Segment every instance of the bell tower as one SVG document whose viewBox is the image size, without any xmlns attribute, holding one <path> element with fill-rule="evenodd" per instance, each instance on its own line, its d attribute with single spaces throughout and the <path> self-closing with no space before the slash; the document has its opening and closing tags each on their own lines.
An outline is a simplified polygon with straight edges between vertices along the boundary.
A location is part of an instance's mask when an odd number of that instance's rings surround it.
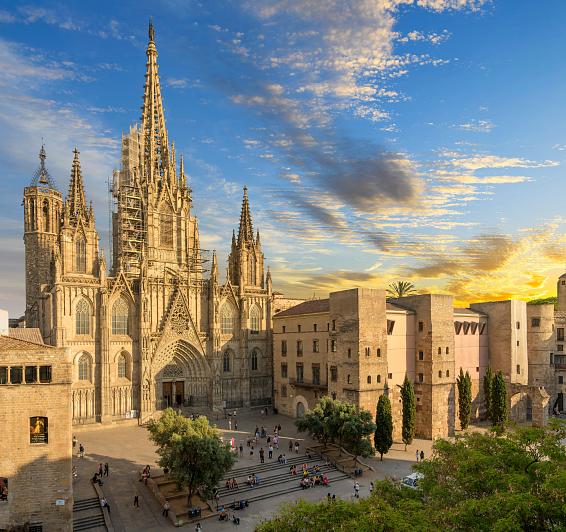
<svg viewBox="0 0 566 532">
<path fill-rule="evenodd" d="M 24 236 L 25 258 L 26 294 L 26 316 L 27 326 L 35 327 L 39 326 L 37 309 L 38 301 L 41 295 L 42 285 L 53 283 L 52 261 L 58 250 L 58 237 L 60 228 L 62 208 L 63 203 L 61 194 L 57 189 L 46 167 L 46 153 L 43 144 L 39 154 L 39 167 L 34 174 L 31 184 L 24 189 Z"/>
</svg>

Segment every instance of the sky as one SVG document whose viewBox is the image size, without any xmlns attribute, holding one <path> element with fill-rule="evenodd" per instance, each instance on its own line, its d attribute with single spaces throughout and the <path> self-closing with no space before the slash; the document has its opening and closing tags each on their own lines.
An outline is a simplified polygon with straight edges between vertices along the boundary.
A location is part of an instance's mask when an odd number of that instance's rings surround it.
<svg viewBox="0 0 566 532">
<path fill-rule="evenodd" d="M 566 2 L 559 0 L 261 0 L 225 1 L 157 0 L 20 2 L 0 0 L 0 107 L 2 188 L 0 198 L 0 306 L 18 317 L 25 309 L 22 195 L 38 165 L 38 151 L 45 142 L 47 166 L 59 189 L 66 194 L 75 145 L 80 150 L 87 197 L 94 205 L 101 246 L 109 262 L 109 204 L 106 182 L 119 165 L 121 134 L 139 119 L 143 93 L 148 18 L 153 16 L 167 126 L 178 156 L 184 154 L 203 248 L 218 250 L 221 273 L 239 217 L 243 185 L 248 185 L 254 227 L 260 230 L 266 261 L 272 272 L 274 289 L 294 297 L 324 297 L 331 291 L 357 286 L 384 287 L 394 280 L 412 281 L 420 291 L 454 294 L 457 304 L 513 298 L 526 299 L 554 295 L 557 276 L 566 270 L 566 245 L 563 191 L 566 150 L 566 69 L 564 63 L 563 29 L 566 23 Z"/>
</svg>

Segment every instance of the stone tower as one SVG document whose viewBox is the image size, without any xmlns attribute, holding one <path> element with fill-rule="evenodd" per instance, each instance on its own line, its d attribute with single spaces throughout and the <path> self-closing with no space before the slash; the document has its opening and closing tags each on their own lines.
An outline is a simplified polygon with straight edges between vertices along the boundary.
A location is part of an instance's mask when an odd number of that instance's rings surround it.
<svg viewBox="0 0 566 532">
<path fill-rule="evenodd" d="M 566 272 L 559 277 L 557 284 L 557 301 L 556 310 L 562 312 L 566 312 Z"/>
<path fill-rule="evenodd" d="M 58 254 L 57 244 L 62 208 L 62 195 L 57 189 L 46 167 L 46 153 L 43 145 L 39 154 L 40 164 L 33 177 L 31 184 L 24 191 L 24 231 L 26 286 L 26 321 L 28 327 L 38 327 L 40 322 L 38 316 L 42 284 L 53 282 L 53 262 Z"/>
</svg>

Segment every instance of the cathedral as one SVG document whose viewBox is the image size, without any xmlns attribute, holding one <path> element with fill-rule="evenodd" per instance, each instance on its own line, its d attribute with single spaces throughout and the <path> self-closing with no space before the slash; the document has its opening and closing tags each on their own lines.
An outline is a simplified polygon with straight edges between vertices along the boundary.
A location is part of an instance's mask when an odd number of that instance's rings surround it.
<svg viewBox="0 0 566 532">
<path fill-rule="evenodd" d="M 187 182 L 182 156 L 177 163 L 174 144 L 168 139 L 159 78 L 154 28 L 150 22 L 141 123 L 131 127 L 122 140 L 121 168 L 113 175 L 112 256 L 109 275 L 99 241 L 92 205 L 86 201 L 79 151 L 75 148 L 68 193 L 64 199 L 46 168 L 44 147 L 39 154 L 40 163 L 30 186 L 23 191 L 27 327 L 38 327 L 46 344 L 69 349 L 73 359 L 72 404 L 73 423 L 108 423 L 125 418 L 148 419 L 153 413 L 168 406 L 191 406 L 216 410 L 268 404 L 272 396 L 272 283 L 269 269 L 265 270 L 259 232 L 254 234 L 248 196 L 244 187 L 239 229 L 233 233 L 225 284 L 220 283 L 217 254 L 200 249 L 198 222 L 192 210 L 192 191 Z"/>
</svg>

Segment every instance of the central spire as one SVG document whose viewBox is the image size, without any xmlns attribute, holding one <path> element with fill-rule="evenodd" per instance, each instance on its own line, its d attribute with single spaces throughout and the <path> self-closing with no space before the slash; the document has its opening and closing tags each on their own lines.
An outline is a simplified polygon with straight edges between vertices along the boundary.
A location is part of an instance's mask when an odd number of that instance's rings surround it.
<svg viewBox="0 0 566 532">
<path fill-rule="evenodd" d="M 238 244 L 249 241 L 253 241 L 253 230 L 251 217 L 248 197 L 247 190 L 247 186 L 244 186 L 243 193 L 243 198 L 241 212 L 239 229 L 238 236 Z"/>
<path fill-rule="evenodd" d="M 77 220 L 81 215 L 86 219 L 88 218 L 82 173 L 81 168 L 78 149 L 75 146 L 71 173 L 71 177 L 69 185 L 69 189 L 66 200 L 66 206 L 71 217 Z"/>
<path fill-rule="evenodd" d="M 144 155 L 145 179 L 152 182 L 164 178 L 169 171 L 170 167 L 169 147 L 160 86 L 157 61 L 158 54 L 155 44 L 155 29 L 150 19 L 148 32 L 149 40 L 146 54 L 147 58 L 144 95 L 141 120 L 144 144 Z"/>
</svg>

